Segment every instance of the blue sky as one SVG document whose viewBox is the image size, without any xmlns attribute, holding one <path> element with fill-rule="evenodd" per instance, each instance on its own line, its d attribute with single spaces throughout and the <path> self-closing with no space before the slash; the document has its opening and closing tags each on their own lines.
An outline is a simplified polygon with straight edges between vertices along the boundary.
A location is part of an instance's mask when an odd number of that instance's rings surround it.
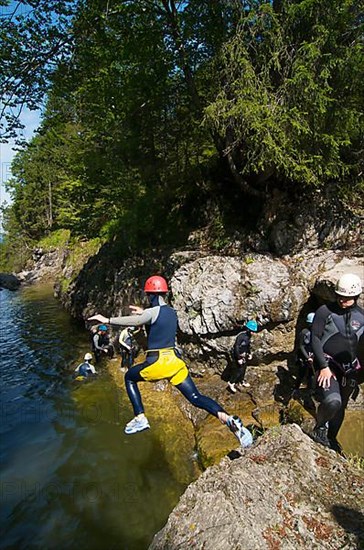
<svg viewBox="0 0 364 550">
<path fill-rule="evenodd" d="M 1 170 L 0 175 L 0 205 L 10 202 L 10 198 L 5 189 L 5 183 L 11 176 L 11 163 L 13 158 L 16 153 L 13 149 L 16 141 L 12 140 L 7 143 L 0 143 L 0 166 Z M 30 111 L 25 108 L 22 111 L 20 118 L 21 122 L 26 126 L 19 134 L 19 137 L 24 137 L 27 141 L 31 138 L 34 132 L 40 124 L 40 111 Z M 0 6 L 0 15 L 5 16 L 11 14 L 17 6 L 16 14 L 25 14 L 30 8 L 26 5 L 19 4 L 19 1 L 11 0 L 7 6 Z"/>
<path fill-rule="evenodd" d="M 11 163 L 16 153 L 13 148 L 16 142 L 12 140 L 7 143 L 0 143 L 0 164 L 1 168 L 0 181 L 0 205 L 3 205 L 6 201 L 9 205 L 10 198 L 5 189 L 5 183 L 11 176 Z M 20 120 L 26 126 L 19 135 L 28 140 L 31 138 L 40 123 L 40 111 L 30 111 L 24 108 Z"/>
</svg>

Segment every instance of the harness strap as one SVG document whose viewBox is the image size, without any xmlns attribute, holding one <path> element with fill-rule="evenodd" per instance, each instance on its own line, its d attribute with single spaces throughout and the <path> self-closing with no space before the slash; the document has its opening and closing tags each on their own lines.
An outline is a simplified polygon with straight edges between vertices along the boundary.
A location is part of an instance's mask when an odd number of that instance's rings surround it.
<svg viewBox="0 0 364 550">
<path fill-rule="evenodd" d="M 170 347 L 168 348 L 152 349 L 147 350 L 146 353 L 153 352 L 161 352 L 169 350 L 174 350 L 174 347 Z"/>
<path fill-rule="evenodd" d="M 356 357 L 352 362 L 346 363 L 340 363 L 327 354 L 324 354 L 329 364 L 331 363 L 339 369 L 342 374 L 342 378 L 341 382 L 342 388 L 347 386 L 355 388 L 357 386 L 357 382 L 351 375 L 362 368 L 360 362 Z"/>
</svg>

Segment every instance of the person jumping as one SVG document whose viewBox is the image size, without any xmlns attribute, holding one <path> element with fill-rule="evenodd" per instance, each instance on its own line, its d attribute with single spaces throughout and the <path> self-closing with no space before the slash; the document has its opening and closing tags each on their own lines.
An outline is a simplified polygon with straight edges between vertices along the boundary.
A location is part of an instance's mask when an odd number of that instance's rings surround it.
<svg viewBox="0 0 364 550">
<path fill-rule="evenodd" d="M 226 425 L 237 438 L 242 447 L 247 447 L 251 445 L 253 440 L 252 435 L 248 429 L 244 427 L 240 418 L 235 415 L 229 415 L 216 401 L 200 393 L 192 380 L 185 362 L 181 358 L 175 348 L 178 320 L 176 311 L 166 303 L 165 299 L 168 292 L 168 286 L 166 281 L 162 276 L 154 275 L 148 278 L 144 286 L 144 291 L 149 298 L 150 308 L 144 310 L 137 306 L 130 306 L 133 315 L 107 318 L 99 314 L 90 317 L 87 321 L 95 321 L 116 326 L 146 326 L 148 336 L 146 358 L 143 363 L 136 364 L 126 372 L 125 377 L 126 390 L 134 411 L 134 417 L 125 427 L 125 434 L 133 434 L 150 428 L 149 422 L 145 414 L 138 383 L 146 381 L 153 382 L 164 379 L 169 380 L 184 396 L 192 405 L 204 410 L 219 419 L 221 423 Z"/>
</svg>

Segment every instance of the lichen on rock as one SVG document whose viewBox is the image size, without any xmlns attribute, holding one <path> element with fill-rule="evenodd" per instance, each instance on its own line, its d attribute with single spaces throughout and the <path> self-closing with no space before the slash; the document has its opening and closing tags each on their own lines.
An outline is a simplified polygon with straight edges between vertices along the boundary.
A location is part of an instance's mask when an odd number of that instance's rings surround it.
<svg viewBox="0 0 364 550">
<path fill-rule="evenodd" d="M 226 457 L 217 465 L 207 469 L 198 480 L 190 485 L 171 514 L 166 525 L 154 538 L 148 550 L 172 550 L 190 547 L 207 550 L 250 550 L 275 549 L 284 550 L 314 548 L 333 550 L 357 550 L 364 542 L 364 473 L 334 452 L 314 443 L 296 424 L 271 429 L 250 448 L 241 452 L 241 456 L 234 461 Z"/>
</svg>

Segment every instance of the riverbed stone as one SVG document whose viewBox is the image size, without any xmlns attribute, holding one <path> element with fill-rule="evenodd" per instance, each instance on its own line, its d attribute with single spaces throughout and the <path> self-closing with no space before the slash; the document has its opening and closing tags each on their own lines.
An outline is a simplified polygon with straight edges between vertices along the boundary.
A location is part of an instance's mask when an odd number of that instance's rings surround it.
<svg viewBox="0 0 364 550">
<path fill-rule="evenodd" d="M 16 276 L 13 274 L 4 273 L 0 273 L 0 289 L 5 289 L 13 291 L 18 289 L 21 283 L 20 279 Z"/>
<path fill-rule="evenodd" d="M 177 404 L 168 382 L 162 381 L 155 383 L 140 383 L 140 388 L 146 412 L 154 437 L 158 440 L 164 451 L 167 462 L 176 480 L 181 483 L 186 484 L 199 475 L 200 471 L 198 463 L 195 457 L 195 437 L 193 425 L 183 413 Z M 108 362 L 108 368 L 121 392 L 125 392 L 124 373 L 121 369 L 118 360 Z M 130 404 L 130 413 L 132 418 L 132 409 Z"/>
</svg>

